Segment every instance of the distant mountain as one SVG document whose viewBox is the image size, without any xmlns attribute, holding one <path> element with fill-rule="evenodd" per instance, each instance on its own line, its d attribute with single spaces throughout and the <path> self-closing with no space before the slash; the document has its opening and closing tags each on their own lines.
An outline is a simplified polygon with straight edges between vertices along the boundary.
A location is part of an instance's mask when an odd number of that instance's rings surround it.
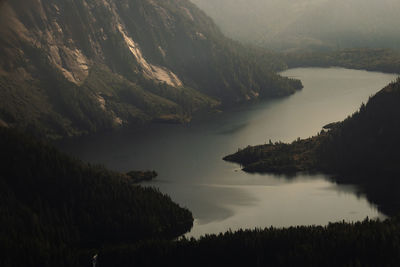
<svg viewBox="0 0 400 267">
<path fill-rule="evenodd" d="M 389 73 L 396 73 L 400 74 L 400 55 L 399 51 L 387 49 L 369 49 L 357 48 L 355 49 L 342 49 L 330 51 L 316 51 L 285 53 L 281 53 L 281 59 L 284 60 L 289 68 L 304 67 L 333 67 L 331 66 L 353 69 L 359 69 Z"/>
<path fill-rule="evenodd" d="M 261 62 L 258 54 L 250 53 L 236 43 L 224 37 L 212 20 L 187 0 L 5 0 L 0 3 L 0 123 L 40 133 L 49 137 L 71 136 L 124 126 L 135 126 L 152 121 L 182 122 L 190 120 L 194 113 L 213 109 L 219 105 L 227 105 L 256 98 L 282 96 L 292 93 L 300 87 L 299 83 L 273 74 L 268 68 L 268 58 Z"/>
<path fill-rule="evenodd" d="M 296 1 L 288 0 L 277 1 L 273 0 L 221 0 L 217 1 L 209 0 L 191 0 L 212 17 L 227 35 L 240 41 L 254 43 L 279 50 L 317 49 L 321 50 L 343 48 L 400 48 L 400 31 L 398 27 L 400 20 L 398 15 L 400 11 L 400 2 L 396 0 L 385 0 L 381 1 L 369 0 L 300 0 Z"/>
<path fill-rule="evenodd" d="M 294 173 L 301 171 L 323 172 L 334 175 L 336 181 L 361 185 L 370 200 L 378 204 L 382 211 L 391 215 L 397 214 L 400 210 L 400 196 L 398 190 L 400 183 L 400 167 L 399 163 L 400 139 L 400 78 L 369 99 L 368 103 L 361 106 L 360 110 L 342 122 L 328 124 L 323 131 L 316 136 L 307 139 L 297 140 L 290 144 L 281 143 L 269 144 L 245 148 L 232 155 L 226 156 L 225 160 L 236 162 L 244 165 L 244 170 L 252 172 Z"/>
</svg>

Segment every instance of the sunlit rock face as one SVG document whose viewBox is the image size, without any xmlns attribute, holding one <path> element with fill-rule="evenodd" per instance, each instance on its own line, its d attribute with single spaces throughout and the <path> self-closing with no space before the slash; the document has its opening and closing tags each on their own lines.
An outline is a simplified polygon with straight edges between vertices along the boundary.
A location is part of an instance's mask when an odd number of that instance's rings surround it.
<svg viewBox="0 0 400 267">
<path fill-rule="evenodd" d="M 128 35 L 121 24 L 118 24 L 118 28 L 123 37 L 125 42 L 129 48 L 129 49 L 134 56 L 136 60 L 142 68 L 144 75 L 149 78 L 160 82 L 164 82 L 169 85 L 175 87 L 182 86 L 183 84 L 176 75 L 171 71 L 164 67 L 154 65 L 149 63 L 144 57 L 137 43 L 134 42 Z"/>
<path fill-rule="evenodd" d="M 190 95 L 183 80 L 185 67 L 174 62 L 185 62 L 179 55 L 184 55 L 176 44 L 178 35 L 182 35 L 191 40 L 200 32 L 195 25 L 196 15 L 189 10 L 194 7 L 184 1 L 116 0 L 15 0 L 5 0 L 0 2 L 0 74 L 1 84 L 0 119 L 3 125 L 25 125 L 35 124 L 34 128 L 42 127 L 50 129 L 50 135 L 58 128 L 56 135 L 74 135 L 103 128 L 112 128 L 132 123 L 140 123 L 164 117 L 175 120 L 187 120 L 191 114 L 185 114 L 177 101 L 179 95 L 186 94 L 187 102 L 194 103 L 191 112 L 206 106 L 214 106 L 218 104 L 216 100 L 196 92 Z M 177 25 L 182 20 L 180 16 L 193 23 L 182 33 Z M 190 50 L 196 49 L 192 46 L 196 42 L 180 44 Z M 167 87 L 160 96 L 157 85 Z M 137 80 L 147 82 L 146 89 Z M 204 15 L 199 19 L 209 21 Z M 146 91 L 152 87 L 156 88 L 151 92 Z M 202 33 L 203 41 L 206 37 Z M 100 121 L 93 121 L 94 117 Z"/>
<path fill-rule="evenodd" d="M 125 46 L 130 49 L 134 58 L 142 69 L 142 72 L 147 78 L 166 83 L 174 87 L 183 86 L 182 81 L 170 70 L 166 67 L 149 63 L 143 55 L 139 44 L 134 41 L 129 33 L 129 29 L 119 14 L 119 8 L 130 8 L 127 0 L 119 6 L 111 0 L 87 1 L 59 1 L 34 0 L 30 1 L 4 1 L 0 10 L 3 21 L 2 31 L 8 38 L 4 38 L 6 42 L 11 45 L 16 44 L 12 41 L 22 41 L 33 46 L 44 50 L 53 66 L 60 70 L 66 79 L 76 84 L 82 84 L 88 75 L 90 66 L 96 62 L 106 63 L 104 59 L 111 56 L 104 50 L 110 37 L 119 33 L 123 36 Z M 13 47 L 10 52 L 16 55 L 23 56 L 23 50 Z M 108 20 L 101 18 L 97 13 L 101 10 L 109 16 Z M 158 7 L 153 1 L 148 1 L 148 4 Z M 108 31 L 103 27 L 103 23 L 108 25 Z M 30 9 L 25 9 L 27 4 Z M 191 15 L 190 11 L 184 10 Z"/>
</svg>

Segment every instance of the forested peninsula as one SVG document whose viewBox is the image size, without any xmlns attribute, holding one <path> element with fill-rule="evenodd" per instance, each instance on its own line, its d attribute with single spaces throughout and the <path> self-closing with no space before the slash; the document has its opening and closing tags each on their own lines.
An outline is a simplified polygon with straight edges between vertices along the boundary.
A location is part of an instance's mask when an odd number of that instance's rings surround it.
<svg viewBox="0 0 400 267">
<path fill-rule="evenodd" d="M 375 95 L 354 114 L 341 122 L 331 124 L 315 136 L 305 139 L 298 139 L 289 144 L 278 142 L 244 148 L 231 155 L 225 156 L 225 160 L 238 163 L 244 166 L 243 170 L 249 172 L 292 174 L 298 172 L 320 172 L 331 174 L 335 180 L 341 182 L 354 183 L 362 186 L 367 193 L 367 197 L 373 202 L 378 204 L 385 213 L 393 215 L 400 211 L 400 199 L 396 191 L 400 182 L 398 178 L 400 174 L 399 156 L 400 144 L 399 138 L 400 134 L 400 78 L 396 82 L 390 84 Z"/>
<path fill-rule="evenodd" d="M 358 48 L 334 51 L 275 53 L 256 46 L 251 47 L 225 37 L 217 25 L 189 0 L 0 0 L 0 196 L 0 267 L 67 267 L 200 266 L 398 266 L 400 261 L 400 219 L 396 215 L 400 210 L 400 166 L 400 79 L 383 89 L 345 121 L 328 125 L 316 136 L 287 144 L 279 142 L 242 149 L 224 159 L 242 164 L 245 171 L 290 174 L 298 172 L 322 172 L 330 174 L 336 182 L 357 184 L 368 199 L 391 218 L 384 220 L 366 218 L 363 222 L 337 222 L 322 226 L 295 226 L 287 228 L 244 229 L 217 234 L 208 234 L 197 239 L 186 237 L 194 225 L 194 217 L 188 209 L 177 204 L 157 189 L 137 184 L 156 178 L 157 172 L 132 170 L 126 173 L 112 171 L 101 165 L 90 164 L 62 153 L 52 146 L 48 140 L 68 138 L 125 128 L 138 129 L 151 123 L 186 123 L 200 115 L 226 109 L 245 102 L 289 96 L 302 88 L 300 80 L 280 76 L 275 72 L 294 67 L 323 67 L 332 66 L 400 73 L 400 55 L 396 50 Z M 278 16 L 287 22 L 294 16 Z M 91 261 L 96 254 L 96 265 Z"/>
</svg>

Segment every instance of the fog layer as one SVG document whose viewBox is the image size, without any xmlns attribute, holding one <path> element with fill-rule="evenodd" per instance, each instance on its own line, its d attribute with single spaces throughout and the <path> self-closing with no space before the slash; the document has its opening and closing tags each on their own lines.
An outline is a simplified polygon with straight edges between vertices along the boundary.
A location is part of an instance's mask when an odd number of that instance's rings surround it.
<svg viewBox="0 0 400 267">
<path fill-rule="evenodd" d="M 400 1 L 395 0 L 270 0 L 191 0 L 212 17 L 221 28 L 225 34 L 234 39 L 257 44 L 280 50 L 296 49 L 300 48 L 329 49 L 356 47 L 400 48 Z"/>
</svg>

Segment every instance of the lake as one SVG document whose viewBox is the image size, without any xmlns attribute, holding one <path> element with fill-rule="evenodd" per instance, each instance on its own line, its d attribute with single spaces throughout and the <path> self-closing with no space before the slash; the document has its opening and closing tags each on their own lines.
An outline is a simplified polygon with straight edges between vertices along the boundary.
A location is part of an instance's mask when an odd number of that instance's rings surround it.
<svg viewBox="0 0 400 267">
<path fill-rule="evenodd" d="M 131 170 L 147 169 L 156 171 L 160 174 L 155 181 L 143 185 L 157 187 L 160 191 L 169 195 L 174 201 L 191 210 L 195 218 L 194 228 L 187 236 L 198 237 L 207 233 L 214 233 L 241 228 L 270 227 L 281 227 L 301 225 L 322 225 L 336 221 L 357 221 L 366 218 L 385 217 L 359 191 L 355 186 L 334 184 L 325 174 L 299 174 L 294 177 L 272 175 L 248 174 L 240 170 L 240 166 L 221 160 L 224 156 L 248 145 L 264 144 L 270 140 L 290 142 L 299 137 L 304 138 L 317 134 L 323 126 L 329 123 L 342 120 L 354 112 L 372 95 L 396 78 L 396 75 L 337 68 L 300 68 L 284 71 L 281 75 L 301 79 L 305 89 L 289 97 L 240 106 L 236 109 L 207 116 L 186 125 L 152 125 L 141 131 L 125 131 L 105 134 L 66 141 L 59 145 L 61 149 L 86 161 L 104 164 L 111 169 L 125 172 Z"/>
</svg>

